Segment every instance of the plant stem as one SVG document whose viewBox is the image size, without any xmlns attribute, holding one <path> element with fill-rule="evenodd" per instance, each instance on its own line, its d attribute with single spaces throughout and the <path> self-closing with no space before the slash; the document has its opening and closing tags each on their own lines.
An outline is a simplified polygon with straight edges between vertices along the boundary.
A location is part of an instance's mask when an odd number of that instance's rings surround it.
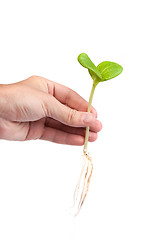
<svg viewBox="0 0 160 240">
<path fill-rule="evenodd" d="M 92 102 L 92 101 L 95 89 L 98 83 L 97 81 L 93 81 L 93 85 L 91 90 L 88 106 L 88 111 L 89 113 L 91 108 Z M 89 130 L 89 126 L 87 126 L 86 129 L 85 137 L 85 141 L 83 150 L 84 154 L 87 154 L 87 148 L 88 142 Z"/>
</svg>

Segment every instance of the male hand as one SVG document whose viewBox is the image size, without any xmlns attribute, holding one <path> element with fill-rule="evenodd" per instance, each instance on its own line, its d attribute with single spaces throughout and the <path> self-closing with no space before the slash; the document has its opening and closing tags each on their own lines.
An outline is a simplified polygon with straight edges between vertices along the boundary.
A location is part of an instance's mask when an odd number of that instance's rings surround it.
<svg viewBox="0 0 160 240">
<path fill-rule="evenodd" d="M 25 80 L 17 83 L 0 85 L 0 139 L 24 141 L 26 140 L 41 139 L 57 143 L 75 145 L 84 145 L 85 127 L 90 126 L 89 141 L 95 141 L 97 138 L 97 134 L 102 128 L 101 122 L 96 119 L 97 115 L 96 111 L 92 106 L 91 113 L 86 113 L 88 104 L 82 97 L 72 90 L 62 85 L 38 76 L 33 76 Z"/>
</svg>

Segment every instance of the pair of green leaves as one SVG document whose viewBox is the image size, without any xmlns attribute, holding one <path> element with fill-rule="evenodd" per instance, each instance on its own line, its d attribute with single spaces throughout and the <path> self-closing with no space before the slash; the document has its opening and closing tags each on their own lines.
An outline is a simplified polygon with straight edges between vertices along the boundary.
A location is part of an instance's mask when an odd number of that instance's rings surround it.
<svg viewBox="0 0 160 240">
<path fill-rule="evenodd" d="M 123 68 L 119 64 L 112 62 L 106 61 L 102 62 L 96 67 L 92 61 L 90 59 L 86 53 L 82 53 L 78 56 L 78 60 L 79 62 L 83 67 L 87 68 L 92 78 L 97 85 L 100 82 L 106 81 L 113 78 L 117 76 L 122 72 Z"/>
</svg>

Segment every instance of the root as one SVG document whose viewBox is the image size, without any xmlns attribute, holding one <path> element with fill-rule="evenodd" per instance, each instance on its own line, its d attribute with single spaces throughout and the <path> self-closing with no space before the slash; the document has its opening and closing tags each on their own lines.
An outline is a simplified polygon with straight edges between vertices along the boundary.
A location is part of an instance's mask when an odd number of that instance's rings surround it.
<svg viewBox="0 0 160 240">
<path fill-rule="evenodd" d="M 75 216 L 77 216 L 79 212 L 80 211 L 86 197 L 88 192 L 89 187 L 92 174 L 93 170 L 92 158 L 87 154 L 85 152 L 83 156 L 84 163 L 80 176 L 80 177 L 76 186 L 76 188 L 74 194 L 74 207 L 76 207 L 76 212 Z"/>
<path fill-rule="evenodd" d="M 84 161 L 83 166 L 79 179 L 75 189 L 74 196 L 74 207 L 75 205 L 78 197 L 79 191 L 79 190 L 82 179 L 83 176 L 86 168 L 86 162 L 84 158 L 84 157 L 83 155 L 83 159 Z"/>
</svg>

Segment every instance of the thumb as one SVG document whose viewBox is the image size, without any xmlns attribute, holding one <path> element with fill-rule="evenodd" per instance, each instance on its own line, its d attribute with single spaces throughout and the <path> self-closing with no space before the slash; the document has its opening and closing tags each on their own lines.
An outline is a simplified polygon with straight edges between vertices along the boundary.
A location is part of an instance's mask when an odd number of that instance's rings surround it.
<svg viewBox="0 0 160 240">
<path fill-rule="evenodd" d="M 92 125 L 95 120 L 96 120 L 96 116 L 95 114 L 86 112 L 78 111 L 67 106 L 61 103 L 55 98 L 53 96 L 49 96 L 52 98 L 48 101 L 47 100 L 47 104 L 45 104 L 46 108 L 47 117 L 49 117 L 59 121 L 64 124 L 67 125 L 75 127 L 84 127 Z"/>
</svg>

